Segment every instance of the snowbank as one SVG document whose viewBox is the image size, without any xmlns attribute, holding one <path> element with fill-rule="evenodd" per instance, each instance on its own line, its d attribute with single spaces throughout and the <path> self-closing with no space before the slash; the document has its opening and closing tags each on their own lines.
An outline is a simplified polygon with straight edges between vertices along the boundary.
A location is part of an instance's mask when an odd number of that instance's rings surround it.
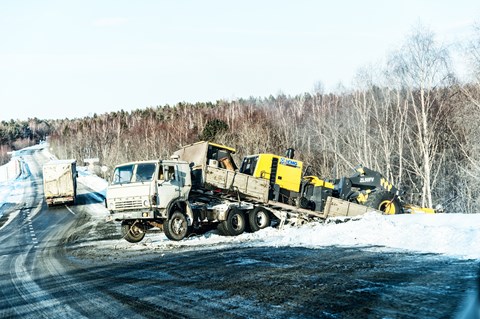
<svg viewBox="0 0 480 319">
<path fill-rule="evenodd" d="M 78 182 L 84 185 L 105 197 L 106 193 L 106 189 L 108 185 L 107 181 L 89 172 L 88 168 L 86 167 L 77 167 L 78 175 Z"/>
<path fill-rule="evenodd" d="M 16 159 L 11 159 L 7 164 L 0 166 L 0 182 L 4 182 L 12 180 L 17 178 L 20 174 L 20 164 L 18 160 Z"/>
<path fill-rule="evenodd" d="M 344 246 L 368 246 L 378 250 L 405 250 L 426 253 L 436 253 L 464 259 L 480 259 L 480 247 L 478 243 L 480 239 L 480 215 L 451 214 L 419 215 L 382 215 L 375 213 L 369 213 L 358 220 L 341 223 L 313 224 L 298 228 L 292 228 L 269 235 L 267 239 L 277 246 L 298 246 L 315 248 L 333 245 Z"/>
<path fill-rule="evenodd" d="M 43 153 L 47 144 L 43 143 L 41 144 L 25 148 L 19 151 L 13 152 L 10 162 L 0 167 L 0 208 L 2 208 L 5 203 L 9 206 L 25 205 L 25 199 L 29 192 L 32 192 L 32 179 L 35 178 L 30 170 L 29 166 L 25 161 L 23 157 L 24 151 L 28 152 L 32 150 L 41 150 Z M 18 209 L 7 215 L 7 219 L 0 225 L 0 229 L 4 227 L 14 219 L 20 212 Z M 5 211 L 0 211 L 0 218 L 5 218 L 3 215 Z"/>
<path fill-rule="evenodd" d="M 199 236 L 194 236 L 179 242 L 170 241 L 161 233 L 147 235 L 143 242 L 136 244 L 130 244 L 123 240 L 108 241 L 102 242 L 100 246 L 110 246 L 115 249 L 137 250 L 150 249 L 160 250 L 180 248 L 187 249 L 204 249 L 234 247 L 238 246 L 249 247 L 303 247 L 315 249 L 330 246 L 357 247 L 378 251 L 402 251 L 440 254 L 461 259 L 480 259 L 480 214 L 471 215 L 459 214 L 413 215 L 382 215 L 375 213 L 369 213 L 361 218 L 342 223 L 313 223 L 298 227 L 292 227 L 281 229 L 268 228 L 255 233 L 245 233 L 236 237 L 221 236 L 215 231 Z"/>
</svg>

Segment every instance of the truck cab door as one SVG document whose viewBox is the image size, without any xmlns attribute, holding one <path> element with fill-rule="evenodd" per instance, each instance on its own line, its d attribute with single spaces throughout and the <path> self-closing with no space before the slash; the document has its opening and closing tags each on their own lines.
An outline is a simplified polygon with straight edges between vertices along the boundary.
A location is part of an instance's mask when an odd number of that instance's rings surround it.
<svg viewBox="0 0 480 319">
<path fill-rule="evenodd" d="M 182 184 L 176 169 L 175 165 L 168 165 L 166 164 L 160 167 L 159 178 L 157 181 L 158 201 L 159 208 L 166 208 L 171 201 L 181 197 L 182 193 L 181 191 L 182 187 Z"/>
</svg>

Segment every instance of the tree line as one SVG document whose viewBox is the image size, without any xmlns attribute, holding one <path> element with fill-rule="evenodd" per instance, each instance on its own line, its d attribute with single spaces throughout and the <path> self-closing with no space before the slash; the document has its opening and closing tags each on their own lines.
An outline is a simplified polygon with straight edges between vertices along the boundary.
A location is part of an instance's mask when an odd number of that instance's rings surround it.
<svg viewBox="0 0 480 319">
<path fill-rule="evenodd" d="M 0 166 L 8 162 L 10 157 L 8 152 L 36 144 L 45 139 L 51 131 L 51 125 L 49 121 L 33 118 L 26 121 L 13 120 L 0 122 Z"/>
<path fill-rule="evenodd" d="M 480 207 L 480 146 L 478 142 L 480 135 L 480 37 L 472 41 L 466 50 L 474 78 L 466 83 L 457 80 L 451 66 L 448 48 L 436 42 L 434 34 L 424 29 L 412 32 L 401 48 L 391 54 L 384 65 L 359 71 L 352 89 L 328 93 L 323 93 L 319 84 L 315 92 L 290 96 L 279 94 L 275 96 L 203 103 L 181 103 L 135 110 L 106 113 L 72 120 L 27 121 L 28 131 L 20 122 L 18 129 L 11 133 L 14 122 L 0 124 L 1 144 L 16 148 L 21 141 L 34 142 L 48 134 L 50 144 L 58 158 L 75 158 L 81 162 L 84 158 L 98 157 L 102 163 L 110 168 L 122 162 L 168 157 L 180 146 L 202 140 L 213 141 L 237 148 L 236 161 L 240 162 L 244 155 L 267 152 L 282 155 L 290 146 L 296 150 L 296 157 L 307 164 L 311 173 L 326 179 L 350 175 L 354 167 L 360 164 L 379 171 L 396 186 L 407 191 L 406 200 L 427 207 L 442 204 L 448 212 L 477 213 Z"/>
</svg>

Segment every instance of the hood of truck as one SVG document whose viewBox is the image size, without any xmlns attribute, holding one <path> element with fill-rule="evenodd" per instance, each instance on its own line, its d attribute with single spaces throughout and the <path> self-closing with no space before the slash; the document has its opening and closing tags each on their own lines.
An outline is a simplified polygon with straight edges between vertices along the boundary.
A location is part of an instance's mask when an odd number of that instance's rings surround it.
<svg viewBox="0 0 480 319">
<path fill-rule="evenodd" d="M 151 206 L 151 195 L 153 195 L 153 192 L 151 188 L 152 183 L 130 183 L 126 184 L 110 185 L 107 189 L 106 195 L 107 207 L 110 210 L 118 210 L 143 209 L 147 208 Z"/>
</svg>

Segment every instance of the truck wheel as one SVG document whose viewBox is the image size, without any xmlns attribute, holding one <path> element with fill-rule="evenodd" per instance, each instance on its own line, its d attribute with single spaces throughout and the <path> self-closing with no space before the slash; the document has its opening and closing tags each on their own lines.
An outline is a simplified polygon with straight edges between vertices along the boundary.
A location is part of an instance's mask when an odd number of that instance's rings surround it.
<svg viewBox="0 0 480 319">
<path fill-rule="evenodd" d="M 131 243 L 135 243 L 139 242 L 144 238 L 145 234 L 145 229 L 142 224 L 137 223 L 123 222 L 122 221 L 121 229 L 121 233 L 123 238 L 129 242 Z"/>
<path fill-rule="evenodd" d="M 185 215 L 179 211 L 175 211 L 167 221 L 164 225 L 163 229 L 165 234 L 168 239 L 172 240 L 179 241 L 186 237 L 188 233 L 188 223 L 187 219 Z"/>
<path fill-rule="evenodd" d="M 243 212 L 236 208 L 232 208 L 229 212 L 226 220 L 220 223 L 218 227 L 219 231 L 224 235 L 229 236 L 236 236 L 241 234 L 245 231 L 246 221 Z"/>
<path fill-rule="evenodd" d="M 374 192 L 368 195 L 368 197 L 364 205 L 381 211 L 385 214 L 402 214 L 402 209 L 399 201 L 397 198 L 391 199 L 395 196 L 389 192 L 380 191 Z"/>
<path fill-rule="evenodd" d="M 251 231 L 254 232 L 267 227 L 270 225 L 270 214 L 265 208 L 261 207 L 256 207 L 254 210 L 249 213 L 249 223 Z"/>
</svg>

